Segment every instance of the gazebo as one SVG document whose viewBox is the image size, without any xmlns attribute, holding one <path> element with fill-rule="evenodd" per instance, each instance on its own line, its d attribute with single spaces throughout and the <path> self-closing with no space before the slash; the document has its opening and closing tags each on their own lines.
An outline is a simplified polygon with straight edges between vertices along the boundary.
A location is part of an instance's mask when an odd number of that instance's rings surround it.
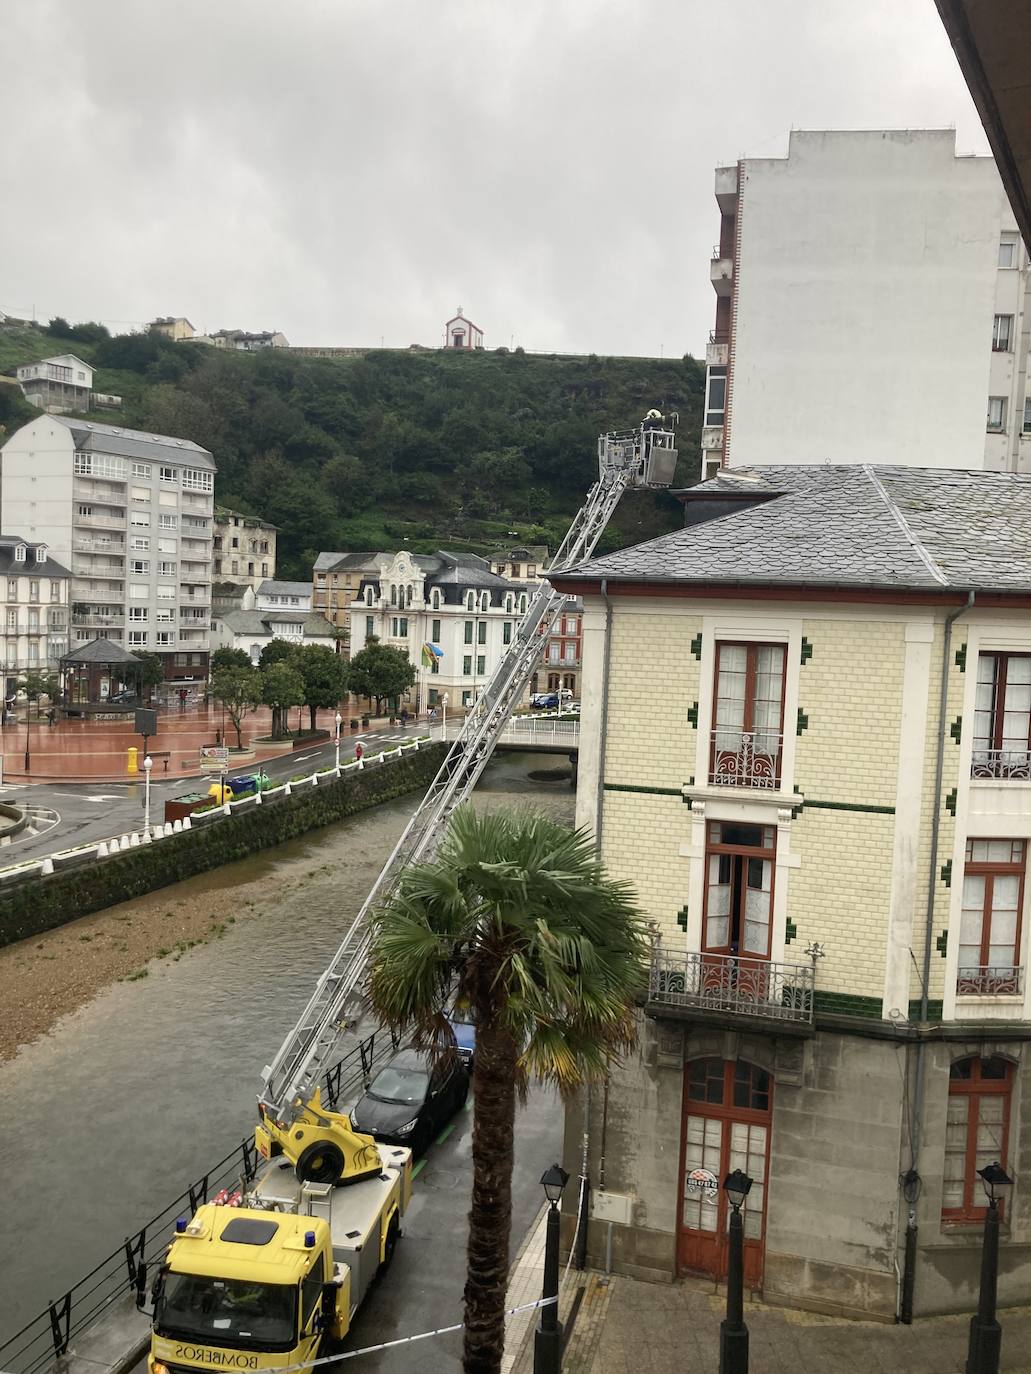
<svg viewBox="0 0 1031 1374">
<path fill-rule="evenodd" d="M 88 706 L 105 708 L 111 696 L 127 683 L 136 683 L 141 661 L 119 643 L 101 637 L 80 646 L 60 659 L 60 667 L 63 683 L 63 698 L 66 708 Z"/>
</svg>

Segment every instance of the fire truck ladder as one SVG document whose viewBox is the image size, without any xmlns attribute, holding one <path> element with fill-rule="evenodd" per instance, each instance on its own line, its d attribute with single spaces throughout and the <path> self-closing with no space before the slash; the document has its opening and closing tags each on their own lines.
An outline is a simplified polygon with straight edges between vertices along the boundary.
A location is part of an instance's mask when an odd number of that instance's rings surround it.
<svg viewBox="0 0 1031 1374">
<path fill-rule="evenodd" d="M 364 986 L 371 935 L 369 912 L 389 901 L 406 867 L 431 857 L 453 810 L 470 796 L 516 706 L 521 702 L 566 598 L 546 581 L 539 584 L 517 629 L 515 639 L 466 716 L 459 733 L 423 799 L 391 853 L 299 1019 L 269 1066 L 264 1067 L 259 1101 L 273 1119 L 288 1124 L 310 1099 L 330 1061 L 337 1039 L 365 1013 Z M 591 555 L 627 486 L 661 488 L 671 485 L 677 457 L 673 428 L 647 428 L 643 425 L 634 430 L 604 435 L 599 440 L 599 475 L 546 572 L 560 573 Z"/>
</svg>

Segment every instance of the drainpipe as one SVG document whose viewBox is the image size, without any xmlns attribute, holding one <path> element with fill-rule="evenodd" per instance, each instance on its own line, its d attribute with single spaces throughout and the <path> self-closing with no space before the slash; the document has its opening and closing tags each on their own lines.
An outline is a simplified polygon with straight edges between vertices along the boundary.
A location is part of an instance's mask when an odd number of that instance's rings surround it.
<svg viewBox="0 0 1031 1374">
<path fill-rule="evenodd" d="M 605 641 L 603 657 L 601 704 L 601 734 L 599 748 L 596 802 L 595 842 L 600 855 L 602 841 L 604 797 L 604 776 L 606 756 L 608 706 L 613 612 L 612 604 L 607 591 L 607 578 L 602 577 L 600 591 L 606 607 L 605 630 Z"/>
<path fill-rule="evenodd" d="M 929 1013 L 929 988 L 939 841 L 950 655 L 953 624 L 973 607 L 977 593 L 970 591 L 965 605 L 945 617 L 939 699 L 939 728 L 936 746 L 934 797 L 924 935 L 920 1013 L 921 1026 L 926 1025 Z M 897 1320 L 905 1325 L 912 1322 L 917 1240 L 916 1205 L 921 1185 L 917 1165 L 920 1152 L 926 1069 L 926 1039 L 921 1031 L 917 1046 L 913 1108 L 911 1119 L 910 1168 L 899 1182 L 908 1206 L 902 1288 Z"/>
</svg>

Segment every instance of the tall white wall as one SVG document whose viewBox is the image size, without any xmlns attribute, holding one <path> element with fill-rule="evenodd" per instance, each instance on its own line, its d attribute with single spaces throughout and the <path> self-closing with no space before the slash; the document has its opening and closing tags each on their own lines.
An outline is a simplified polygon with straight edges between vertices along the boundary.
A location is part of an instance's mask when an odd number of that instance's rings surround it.
<svg viewBox="0 0 1031 1374">
<path fill-rule="evenodd" d="M 0 451 L 0 528 L 4 532 L 47 544 L 55 559 L 70 569 L 72 565 L 72 459 L 74 448 L 72 435 L 66 426 L 56 423 L 47 416 L 42 416 L 17 430 Z"/>
<path fill-rule="evenodd" d="M 792 133 L 788 159 L 746 160 L 741 194 L 728 461 L 734 467 L 755 463 L 891 463 L 963 468 L 981 467 L 985 456 L 987 403 L 1000 231 L 1014 224 L 992 158 L 955 157 L 953 131 Z"/>
</svg>

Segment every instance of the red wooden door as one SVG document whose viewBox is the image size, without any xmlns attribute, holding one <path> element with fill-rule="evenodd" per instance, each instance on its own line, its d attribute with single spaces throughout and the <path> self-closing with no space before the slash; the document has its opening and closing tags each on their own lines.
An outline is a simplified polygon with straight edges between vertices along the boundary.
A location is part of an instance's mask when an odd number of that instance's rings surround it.
<svg viewBox="0 0 1031 1374">
<path fill-rule="evenodd" d="M 762 1285 L 767 1181 L 773 1080 L 764 1070 L 747 1062 L 704 1059 L 691 1062 L 685 1072 L 678 1262 L 678 1268 L 722 1278 L 727 1271 L 727 1237 L 730 1207 L 721 1184 L 728 1173 L 739 1167 L 753 1179 L 752 1187 L 743 1207 L 745 1281 L 750 1288 L 759 1289 Z"/>
</svg>

